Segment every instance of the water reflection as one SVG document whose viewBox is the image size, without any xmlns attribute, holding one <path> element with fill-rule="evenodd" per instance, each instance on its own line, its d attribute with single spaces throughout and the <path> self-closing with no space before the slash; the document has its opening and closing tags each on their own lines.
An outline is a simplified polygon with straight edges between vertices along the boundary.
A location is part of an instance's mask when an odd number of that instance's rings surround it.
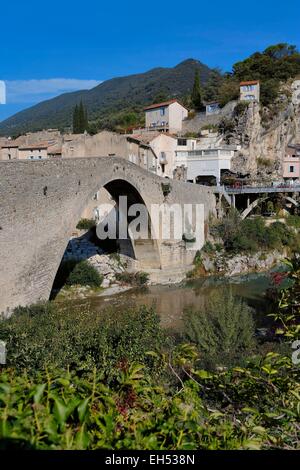
<svg viewBox="0 0 300 470">
<path fill-rule="evenodd" d="M 80 302 L 80 304 L 89 303 L 94 311 L 100 311 L 108 307 L 113 307 L 114 310 L 121 311 L 127 308 L 143 305 L 154 307 L 161 318 L 162 326 L 173 329 L 178 331 L 182 329 L 182 318 L 185 310 L 190 308 L 196 310 L 201 310 L 205 300 L 220 290 L 223 290 L 225 296 L 227 289 L 231 289 L 233 294 L 242 297 L 251 306 L 256 310 L 257 314 L 266 314 L 268 305 L 265 299 L 264 295 L 270 284 L 270 277 L 266 274 L 249 274 L 251 275 L 228 278 L 221 277 L 207 278 L 202 278 L 177 285 L 163 285 L 151 286 L 147 288 L 133 289 L 124 293 L 108 297 L 103 296 L 99 297 L 93 297 Z"/>
</svg>

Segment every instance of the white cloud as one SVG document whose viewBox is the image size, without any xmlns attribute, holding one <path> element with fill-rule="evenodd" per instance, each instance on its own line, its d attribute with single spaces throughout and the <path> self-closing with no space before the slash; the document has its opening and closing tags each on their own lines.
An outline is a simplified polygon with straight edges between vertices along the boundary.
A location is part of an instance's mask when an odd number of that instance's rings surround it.
<svg viewBox="0 0 300 470">
<path fill-rule="evenodd" d="M 98 85 L 102 81 L 94 80 L 71 79 L 63 78 L 55 78 L 51 79 L 39 79 L 8 81 L 6 81 L 7 103 L 32 103 L 45 100 L 66 92 L 90 89 Z"/>
<path fill-rule="evenodd" d="M 6 102 L 6 88 L 5 83 L 4 81 L 0 81 L 0 104 L 5 104 Z"/>
</svg>

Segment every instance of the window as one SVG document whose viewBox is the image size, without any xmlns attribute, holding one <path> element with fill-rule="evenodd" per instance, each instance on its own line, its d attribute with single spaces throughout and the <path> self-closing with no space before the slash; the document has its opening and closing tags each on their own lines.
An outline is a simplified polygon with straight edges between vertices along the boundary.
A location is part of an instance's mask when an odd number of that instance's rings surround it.
<svg viewBox="0 0 300 470">
<path fill-rule="evenodd" d="M 289 171 L 290 173 L 294 173 L 294 166 L 292 165 L 290 166 L 289 167 Z"/>
<path fill-rule="evenodd" d="M 187 140 L 185 139 L 178 139 L 177 141 L 177 145 L 180 146 L 186 146 L 187 144 Z"/>
<path fill-rule="evenodd" d="M 165 108 L 160 108 L 160 116 L 165 116 Z"/>
</svg>

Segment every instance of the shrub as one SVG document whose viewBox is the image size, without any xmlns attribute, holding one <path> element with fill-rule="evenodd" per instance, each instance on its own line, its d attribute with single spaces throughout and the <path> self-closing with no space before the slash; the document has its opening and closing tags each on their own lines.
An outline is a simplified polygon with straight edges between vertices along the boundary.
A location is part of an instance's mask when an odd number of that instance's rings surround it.
<svg viewBox="0 0 300 470">
<path fill-rule="evenodd" d="M 46 366 L 63 368 L 74 367 L 87 371 L 95 366 L 107 377 L 112 377 L 117 364 L 121 361 L 141 361 L 151 369 L 154 360 L 146 352 L 150 350 L 157 350 L 167 343 L 166 335 L 160 325 L 159 319 L 154 310 L 144 307 L 115 312 L 110 309 L 96 314 L 87 307 L 59 305 L 53 302 L 49 302 L 26 307 L 18 307 L 9 319 L 0 321 L 0 339 L 7 343 L 7 366 L 19 369 L 26 369 L 31 374 L 36 374 Z"/>
<path fill-rule="evenodd" d="M 121 282 L 131 285 L 136 286 L 141 286 L 146 285 L 149 279 L 149 274 L 145 272 L 139 272 L 131 273 L 127 272 L 123 272 L 121 273 L 117 273 L 116 275 L 116 279 Z"/>
<path fill-rule="evenodd" d="M 296 215 L 289 215 L 286 220 L 288 226 L 294 227 L 296 228 L 300 228 L 300 216 Z"/>
<path fill-rule="evenodd" d="M 85 219 L 81 219 L 77 224 L 76 228 L 80 230 L 89 230 L 94 227 L 95 227 L 96 224 L 95 220 L 91 219 L 89 219 L 83 218 Z"/>
<path fill-rule="evenodd" d="M 248 109 L 249 103 L 245 101 L 239 101 L 236 105 L 234 109 L 234 115 L 238 117 L 244 114 L 245 110 Z"/>
<path fill-rule="evenodd" d="M 254 332 L 254 324 L 251 308 L 241 300 L 233 296 L 232 292 L 227 289 L 223 289 L 213 297 L 204 301 L 203 308 L 199 311 L 187 311 L 184 316 L 185 332 L 185 339 L 195 344 L 200 352 L 200 357 L 205 366 L 227 365 L 233 361 L 239 361 L 253 350 L 255 345 Z"/>
<path fill-rule="evenodd" d="M 67 279 L 66 284 L 69 285 L 79 285 L 83 286 L 87 285 L 93 287 L 98 287 L 101 285 L 103 278 L 96 269 L 85 260 L 83 260 L 77 264 L 71 272 Z"/>
<path fill-rule="evenodd" d="M 211 228 L 212 233 L 223 239 L 225 250 L 229 252 L 254 252 L 261 250 L 279 249 L 283 246 L 288 246 L 292 248 L 298 246 L 297 236 L 284 224 L 280 222 L 276 222 L 267 227 L 263 218 L 259 217 L 252 219 L 241 220 L 235 212 L 230 212 L 228 216 Z"/>
<path fill-rule="evenodd" d="M 274 162 L 272 160 L 262 157 L 258 157 L 257 160 L 257 165 L 260 167 L 269 168 L 273 166 Z"/>
</svg>

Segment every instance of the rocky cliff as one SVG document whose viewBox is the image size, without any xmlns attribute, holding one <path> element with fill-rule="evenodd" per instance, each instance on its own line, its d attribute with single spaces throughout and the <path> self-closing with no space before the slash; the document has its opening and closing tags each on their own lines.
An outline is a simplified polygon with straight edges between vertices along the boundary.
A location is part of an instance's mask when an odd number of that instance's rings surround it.
<svg viewBox="0 0 300 470">
<path fill-rule="evenodd" d="M 290 84 L 286 84 L 278 101 L 270 108 L 263 108 L 259 103 L 251 103 L 245 108 L 236 108 L 238 112 L 233 117 L 233 128 L 226 132 L 223 139 L 228 143 L 238 145 L 240 148 L 232 162 L 232 167 L 233 171 L 242 171 L 246 173 L 250 173 L 252 177 L 256 176 L 260 179 L 264 179 L 273 178 L 281 175 L 282 163 L 285 152 L 286 146 L 291 143 L 295 143 L 300 141 L 300 79 Z"/>
</svg>

